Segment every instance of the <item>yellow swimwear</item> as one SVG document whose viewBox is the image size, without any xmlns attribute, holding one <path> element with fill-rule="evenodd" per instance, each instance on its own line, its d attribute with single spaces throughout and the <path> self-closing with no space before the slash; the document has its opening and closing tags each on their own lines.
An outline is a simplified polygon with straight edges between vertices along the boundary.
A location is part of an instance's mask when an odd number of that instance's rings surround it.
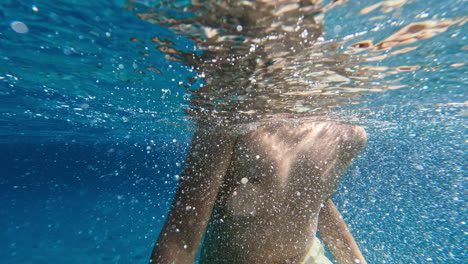
<svg viewBox="0 0 468 264">
<path fill-rule="evenodd" d="M 302 264 L 332 264 L 332 263 L 324 254 L 324 248 L 322 244 L 318 238 L 314 237 L 312 244 L 307 254 L 307 255 L 303 261 Z"/>
</svg>

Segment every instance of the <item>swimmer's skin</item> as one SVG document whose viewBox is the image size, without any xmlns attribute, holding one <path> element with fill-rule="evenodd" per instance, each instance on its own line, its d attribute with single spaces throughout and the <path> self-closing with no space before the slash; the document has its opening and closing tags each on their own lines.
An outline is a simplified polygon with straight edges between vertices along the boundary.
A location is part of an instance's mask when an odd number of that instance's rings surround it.
<svg viewBox="0 0 468 264">
<path fill-rule="evenodd" d="M 363 264 L 366 262 L 346 224 L 341 216 L 341 215 L 331 199 L 328 199 L 325 203 L 323 208 L 320 211 L 319 217 L 318 232 L 321 238 L 338 263 L 349 263 L 356 264 L 358 259 Z"/>
<path fill-rule="evenodd" d="M 299 124 L 287 122 L 265 123 L 241 136 L 233 136 L 226 132 L 196 132 L 191 149 L 170 214 L 152 253 L 151 263 L 164 263 L 193 264 L 202 239 L 210 221 L 204 240 L 200 263 L 206 264 L 301 263 L 309 248 L 316 230 L 339 264 L 366 263 L 350 232 L 330 198 L 338 182 L 355 156 L 365 145 L 366 135 L 361 127 L 329 122 L 313 122 L 308 121 Z"/>
</svg>

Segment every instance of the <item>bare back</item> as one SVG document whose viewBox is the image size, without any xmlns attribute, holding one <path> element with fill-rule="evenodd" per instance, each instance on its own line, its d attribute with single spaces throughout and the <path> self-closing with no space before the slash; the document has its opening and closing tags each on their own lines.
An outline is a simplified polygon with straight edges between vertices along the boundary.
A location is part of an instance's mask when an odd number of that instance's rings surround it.
<svg viewBox="0 0 468 264">
<path fill-rule="evenodd" d="M 339 180 L 345 172 L 353 157 L 365 146 L 366 136 L 364 131 L 361 127 L 329 122 L 306 122 L 300 123 L 278 122 L 276 123 L 266 123 L 237 138 L 229 167 L 217 198 L 202 250 L 201 263 L 299 263 L 305 255 L 316 232 L 319 213 L 324 203 L 333 193 Z"/>
</svg>

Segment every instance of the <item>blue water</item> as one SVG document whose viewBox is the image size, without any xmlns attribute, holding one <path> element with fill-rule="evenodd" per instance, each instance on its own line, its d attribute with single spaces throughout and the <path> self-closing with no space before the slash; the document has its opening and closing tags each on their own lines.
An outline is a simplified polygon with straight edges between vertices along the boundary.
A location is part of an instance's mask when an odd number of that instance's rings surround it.
<svg viewBox="0 0 468 264">
<path fill-rule="evenodd" d="M 141 20 L 119 0 L 71 1 L 60 0 L 26 1 L 1 0 L 0 19 L 0 225 L 0 263 L 146 263 L 168 210 L 189 145 L 194 126 L 182 110 L 189 105 L 190 96 L 184 86 L 195 72 L 182 63 L 166 60 L 150 40 L 154 36 L 170 39 L 178 50 L 194 50 L 196 46 L 185 37 L 176 35 L 168 29 Z M 376 66 L 420 65 L 419 71 L 398 73 L 399 83 L 408 87 L 390 91 L 364 94 L 359 104 L 343 107 L 342 111 L 354 117 L 355 122 L 365 126 L 369 137 L 368 144 L 345 176 L 334 198 L 369 263 L 468 263 L 467 240 L 466 142 L 467 138 L 467 65 L 453 66 L 467 61 L 466 25 L 454 25 L 435 37 L 419 41 L 414 51 L 369 63 Z M 385 13 L 378 9 L 366 15 L 359 15 L 358 11 L 376 1 L 352 1 L 326 14 L 326 38 L 340 40 L 354 33 L 362 33 L 351 42 L 369 39 L 379 41 L 406 24 L 430 19 L 455 18 L 467 15 L 466 1 L 413 1 L 396 11 Z M 20 21 L 28 26 L 27 34 L 13 31 L 12 21 Z M 384 16 L 379 20 L 368 19 L 376 16 Z M 161 74 L 146 68 L 155 67 Z"/>
</svg>

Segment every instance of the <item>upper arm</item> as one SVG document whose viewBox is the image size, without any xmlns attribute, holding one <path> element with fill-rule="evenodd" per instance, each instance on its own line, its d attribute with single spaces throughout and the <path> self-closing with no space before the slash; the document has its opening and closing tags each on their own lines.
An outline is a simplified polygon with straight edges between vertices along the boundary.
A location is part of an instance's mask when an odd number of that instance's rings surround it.
<svg viewBox="0 0 468 264">
<path fill-rule="evenodd" d="M 347 226 L 338 210 L 332 201 L 328 199 L 322 208 L 319 214 L 318 231 L 321 238 L 339 264 L 354 264 L 358 263 L 363 264 L 367 263 L 364 258 L 355 241 Z"/>
<path fill-rule="evenodd" d="M 151 257 L 151 261 L 159 264 L 175 262 L 177 263 L 193 263 L 212 211 L 216 198 L 225 175 L 230 163 L 235 141 L 233 137 L 221 132 L 219 133 L 210 133 L 197 131 L 193 137 L 191 149 L 185 165 L 184 171 L 179 183 L 178 189 L 174 198 L 170 213 L 156 244 Z"/>
</svg>

